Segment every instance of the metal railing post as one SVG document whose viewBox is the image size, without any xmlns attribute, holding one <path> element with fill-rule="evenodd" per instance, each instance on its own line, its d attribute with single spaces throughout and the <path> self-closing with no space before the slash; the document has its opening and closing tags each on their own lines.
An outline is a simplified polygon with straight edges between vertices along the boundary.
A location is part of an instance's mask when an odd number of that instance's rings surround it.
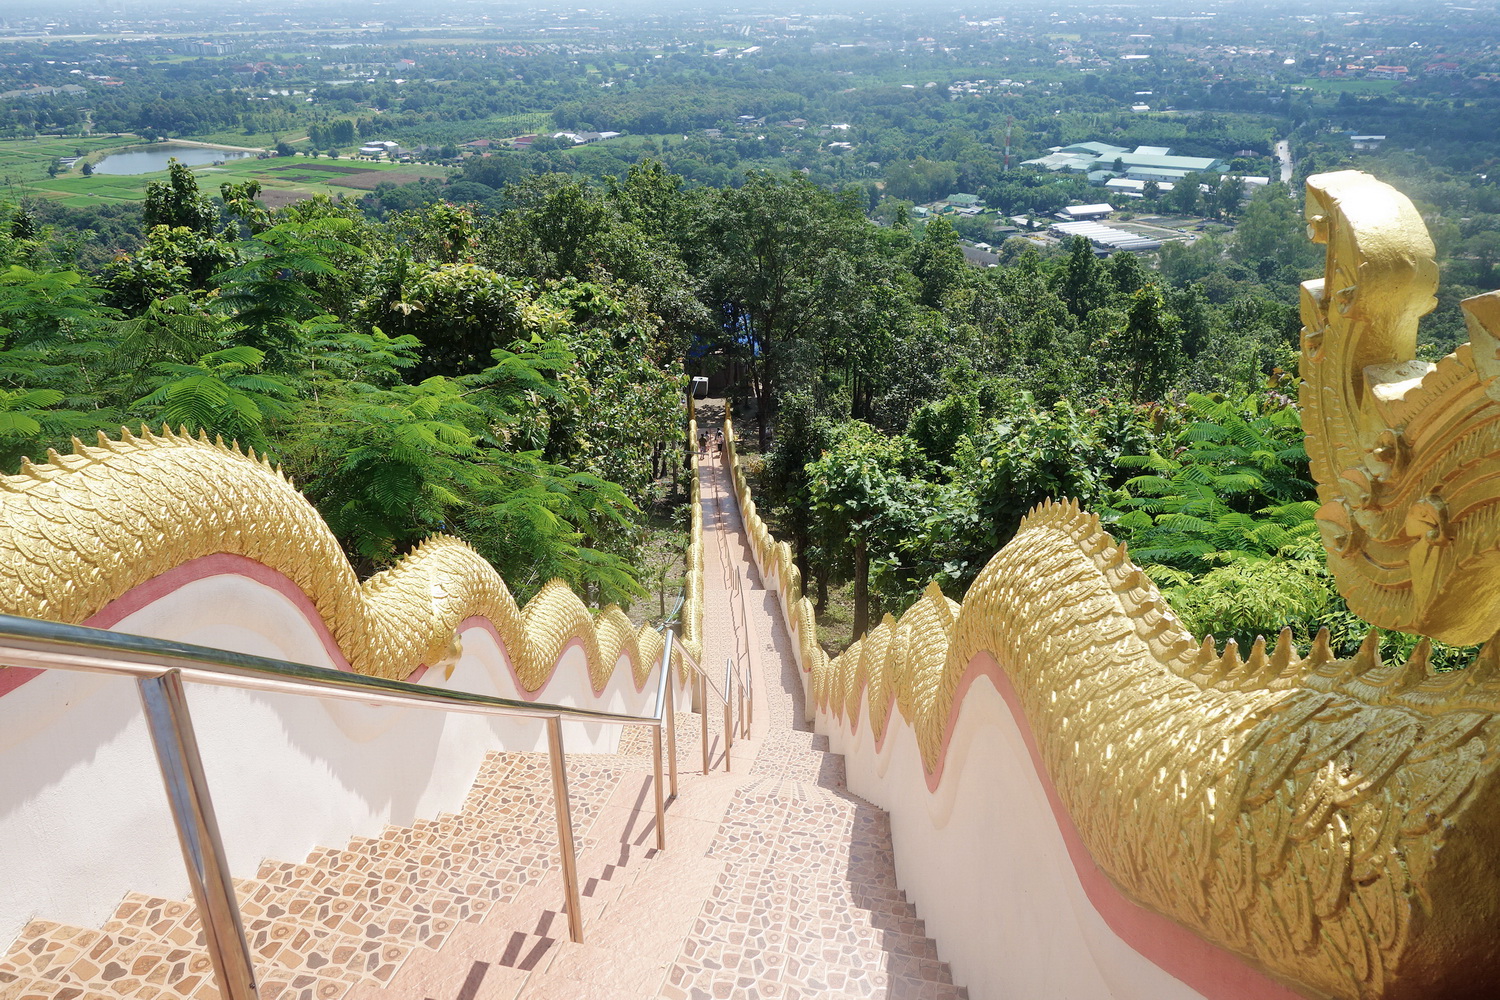
<svg viewBox="0 0 1500 1000">
<path fill-rule="evenodd" d="M 706 674 L 700 671 L 698 678 L 702 756 L 703 773 L 706 777 L 710 772 L 710 741 L 707 702 L 708 684 Z"/>
<path fill-rule="evenodd" d="M 560 716 L 550 716 L 546 720 L 556 813 L 558 839 L 570 936 L 573 943 L 583 943 L 583 928 L 573 831 Z"/>
<path fill-rule="evenodd" d="M 652 752 L 654 779 L 653 784 L 657 833 L 656 837 L 657 849 L 663 852 L 666 848 L 665 815 L 663 780 L 662 741 L 662 731 L 660 725 L 653 728 Z"/>
<path fill-rule="evenodd" d="M 226 1000 L 259 1000 L 253 962 L 245 937 L 229 868 L 220 836 L 179 671 L 172 669 L 154 677 L 138 677 L 138 688 L 172 813 L 191 887 L 220 994 Z"/>
<path fill-rule="evenodd" d="M 754 704 L 755 696 L 753 686 L 753 657 L 749 648 L 749 614 L 742 582 L 739 592 L 741 613 L 746 625 L 747 644 L 744 679 L 746 692 L 745 721 L 747 738 L 753 725 Z"/>
<path fill-rule="evenodd" d="M 724 736 L 725 740 L 724 757 L 726 774 L 731 771 L 731 750 L 733 739 L 733 702 L 734 698 L 733 685 L 733 677 L 729 670 L 730 664 L 726 660 L 726 675 L 725 679 L 726 695 L 724 702 Z"/>
<path fill-rule="evenodd" d="M 670 794 L 674 800 L 678 795 L 678 762 L 677 755 L 675 689 L 676 677 L 670 675 L 667 682 L 664 720 L 667 726 L 667 746 L 669 785 Z M 668 669 L 672 669 L 669 662 Z"/>
</svg>

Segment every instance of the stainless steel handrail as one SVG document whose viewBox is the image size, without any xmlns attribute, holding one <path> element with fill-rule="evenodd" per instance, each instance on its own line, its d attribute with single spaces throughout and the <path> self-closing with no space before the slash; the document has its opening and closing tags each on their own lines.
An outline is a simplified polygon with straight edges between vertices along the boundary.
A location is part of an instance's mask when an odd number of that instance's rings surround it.
<svg viewBox="0 0 1500 1000">
<path fill-rule="evenodd" d="M 698 694 L 702 722 L 700 726 L 701 735 L 703 774 L 708 774 L 711 769 L 710 736 L 708 730 L 708 709 L 707 694 L 711 690 L 724 706 L 727 720 L 729 711 L 730 699 L 727 693 L 728 685 L 723 692 L 713 683 L 707 672 L 685 648 L 679 645 L 678 650 L 683 660 L 692 668 L 697 678 L 696 687 Z M 730 770 L 730 754 L 728 742 L 726 739 L 725 758 L 726 771 Z"/>
<path fill-rule="evenodd" d="M 742 737 L 748 738 L 753 717 L 754 694 L 751 675 L 752 671 L 748 632 L 749 617 L 748 608 L 745 602 L 743 581 L 739 573 L 729 572 L 730 591 L 737 596 L 742 620 L 746 626 L 746 656 L 745 671 L 741 672 L 737 663 L 733 667 L 740 691 L 740 720 Z M 723 495 L 715 493 L 714 502 L 720 518 L 721 529 L 718 533 L 719 546 L 724 567 L 728 570 L 731 564 L 726 531 L 722 530 L 724 518 Z M 726 426 L 726 448 L 733 448 L 733 427 Z M 733 472 L 726 469 L 732 478 Z"/>
<path fill-rule="evenodd" d="M 667 727 L 669 744 L 676 748 L 670 668 L 675 636 L 667 630 L 653 715 L 641 716 L 550 704 L 540 704 L 402 682 L 213 648 L 0 614 L 0 662 L 7 666 L 114 674 L 136 678 L 220 993 L 227 1000 L 257 1000 L 253 960 L 244 933 L 185 695 L 184 682 L 357 702 L 544 720 L 547 729 L 565 899 L 572 941 L 582 942 L 582 919 L 561 720 L 652 726 L 657 848 L 665 850 L 665 805 L 662 792 L 661 729 Z M 676 796 L 675 751 L 672 762 L 672 793 Z"/>
<path fill-rule="evenodd" d="M 708 694 L 710 690 L 724 706 L 724 720 L 729 721 L 730 713 L 730 701 L 729 678 L 724 675 L 724 687 L 721 691 L 708 675 L 708 671 L 682 646 L 675 649 L 682 655 L 682 661 L 693 669 L 693 673 L 697 676 L 697 701 L 703 720 L 699 729 L 702 733 L 703 751 L 703 774 L 709 774 L 711 756 L 708 752 Z M 724 728 L 724 771 L 729 771 L 729 726 Z"/>
<path fill-rule="evenodd" d="M 731 591 L 735 594 L 740 610 L 741 621 L 745 624 L 745 660 L 743 672 L 736 659 L 727 657 L 727 662 L 732 666 L 739 691 L 739 707 L 741 735 L 749 739 L 750 732 L 749 728 L 753 712 L 754 691 L 751 684 L 752 660 L 749 644 L 749 613 L 745 600 L 743 582 L 738 573 L 732 573 Z M 721 531 L 721 543 L 725 548 L 725 560 L 728 565 L 727 542 L 723 542 L 723 535 Z"/>
<path fill-rule="evenodd" d="M 749 614 L 742 580 L 737 587 L 742 618 L 747 624 L 747 647 L 743 675 L 740 679 L 741 687 L 741 695 L 740 716 L 743 736 L 749 739 L 753 722 L 754 703 L 753 670 L 754 657 L 748 648 L 749 637 L 748 632 Z"/>
</svg>

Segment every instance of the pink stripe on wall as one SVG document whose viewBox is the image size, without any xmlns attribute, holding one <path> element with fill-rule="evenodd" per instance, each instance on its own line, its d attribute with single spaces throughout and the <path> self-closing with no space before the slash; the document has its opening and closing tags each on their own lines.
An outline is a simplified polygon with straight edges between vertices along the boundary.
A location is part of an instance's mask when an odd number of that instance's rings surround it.
<svg viewBox="0 0 1500 1000">
<path fill-rule="evenodd" d="M 515 689 L 522 700 L 534 702 L 541 700 L 541 696 L 556 675 L 557 667 L 570 650 L 585 646 L 580 638 L 573 638 L 560 650 L 546 681 L 535 691 L 527 691 L 522 684 L 508 649 L 491 620 L 480 616 L 471 616 L 459 624 L 457 632 L 461 635 L 469 629 L 479 629 L 488 633 L 499 648 Z M 625 659 L 630 664 L 629 675 L 632 685 L 638 693 L 643 692 L 647 682 L 635 683 L 636 671 L 634 661 L 627 652 Z M 603 693 L 604 688 L 594 689 L 591 680 L 590 687 L 596 696 Z"/>
<path fill-rule="evenodd" d="M 1002 696 L 1023 739 L 1080 882 L 1090 902 L 1111 930 L 1132 949 L 1210 1000 L 1300 1000 L 1302 995 L 1250 966 L 1238 956 L 1214 944 L 1171 919 L 1143 907 L 1125 896 L 1093 859 L 1045 770 L 1033 732 L 1022 710 L 1020 699 L 1007 675 L 990 653 L 980 653 L 969 663 L 955 694 L 936 771 L 927 776 L 929 791 L 935 791 L 941 781 L 951 740 L 963 700 L 972 684 L 981 677 L 988 678 Z"/>
<path fill-rule="evenodd" d="M 264 585 L 288 599 L 316 631 L 330 661 L 336 669 L 347 671 L 352 669 L 313 601 L 282 573 L 248 557 L 222 553 L 200 557 L 183 564 L 133 588 L 81 623 L 91 628 L 110 629 L 133 614 L 193 582 L 217 576 L 240 576 Z M 459 625 L 459 634 L 471 628 L 482 628 L 494 638 L 520 698 L 530 701 L 539 700 L 547 686 L 530 693 L 522 687 L 509 651 L 493 625 L 487 618 L 472 616 Z M 43 672 L 32 668 L 0 668 L 0 697 L 18 688 Z M 420 681 L 429 669 L 422 663 L 405 680 L 414 683 Z M 575 637 L 559 652 L 558 662 L 570 649 L 583 646 Z M 645 685 L 635 685 L 634 663 L 627 654 L 626 660 L 631 662 L 630 677 L 638 693 Z"/>
<path fill-rule="evenodd" d="M 334 667 L 345 672 L 352 669 L 312 600 L 298 587 L 281 573 L 256 561 L 240 555 L 220 553 L 191 560 L 133 588 L 81 623 L 91 628 L 110 629 L 131 615 L 192 582 L 216 576 L 239 576 L 253 580 L 279 593 L 293 603 L 316 631 Z M 43 672 L 28 668 L 10 668 L 0 671 L 0 698 Z M 422 666 L 412 680 L 426 670 Z"/>
</svg>

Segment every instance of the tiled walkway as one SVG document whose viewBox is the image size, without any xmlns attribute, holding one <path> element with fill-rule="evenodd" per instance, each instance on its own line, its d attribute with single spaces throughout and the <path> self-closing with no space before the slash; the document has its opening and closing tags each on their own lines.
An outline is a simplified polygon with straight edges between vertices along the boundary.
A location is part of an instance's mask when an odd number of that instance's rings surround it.
<svg viewBox="0 0 1500 1000">
<path fill-rule="evenodd" d="M 667 852 L 656 851 L 648 743 L 639 732 L 628 734 L 618 755 L 570 755 L 569 772 L 578 842 L 586 943 L 570 943 L 561 904 L 545 755 L 491 755 L 461 812 L 315 852 L 302 864 L 269 863 L 239 887 L 258 962 L 262 1000 L 570 1000 L 813 998 L 964 998 L 896 882 L 887 815 L 845 790 L 843 763 L 804 722 L 803 697 L 788 635 L 773 595 L 760 588 L 726 472 L 710 457 L 702 471 L 705 532 L 705 668 L 720 670 L 729 656 L 753 671 L 756 706 L 750 739 L 734 741 L 731 772 L 724 772 L 721 714 L 708 714 L 714 769 L 703 775 L 697 714 L 679 715 L 680 795 L 668 805 Z M 102 932 L 36 924 L 0 963 L 0 1000 L 217 997 L 202 956 L 196 916 L 189 904 L 130 898 Z"/>
<path fill-rule="evenodd" d="M 845 791 L 843 763 L 805 723 L 802 688 L 775 596 L 760 588 L 727 474 L 713 461 L 703 471 L 707 570 L 706 607 L 720 612 L 705 619 L 706 662 L 721 662 L 730 623 L 755 646 L 757 703 L 753 763 L 739 779 L 703 861 L 719 872 L 667 976 L 660 995 L 671 998 L 961 997 L 911 906 L 897 887 L 887 814 Z M 726 599 L 734 575 L 744 582 L 749 623 L 724 621 L 737 602 Z"/>
</svg>

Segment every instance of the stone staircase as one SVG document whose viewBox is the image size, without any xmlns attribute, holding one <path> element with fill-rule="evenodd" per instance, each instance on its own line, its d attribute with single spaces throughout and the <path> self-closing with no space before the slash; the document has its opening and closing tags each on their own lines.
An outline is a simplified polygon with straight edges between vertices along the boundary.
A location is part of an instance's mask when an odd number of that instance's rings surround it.
<svg viewBox="0 0 1500 1000">
<path fill-rule="evenodd" d="M 460 1000 L 775 997 L 962 997 L 895 879 L 886 815 L 842 790 L 842 759 L 825 752 L 823 738 L 790 729 L 765 732 L 734 747 L 742 766 L 734 773 L 701 775 L 695 716 L 686 716 L 678 747 L 683 793 L 669 807 L 668 852 L 656 851 L 649 769 L 638 734 L 626 737 L 618 754 L 569 757 L 570 793 L 578 842 L 586 943 L 568 941 L 556 855 L 548 763 L 543 754 L 493 754 L 483 762 L 462 810 L 353 840 L 344 848 L 316 848 L 303 863 L 270 861 L 236 886 L 264 1000 Z M 218 997 L 193 904 L 132 894 L 97 931 L 34 920 L 0 962 L 0 1000 Z M 720 763 L 719 732 L 714 729 L 714 761 Z"/>
<path fill-rule="evenodd" d="M 678 714 L 679 795 L 668 806 L 667 850 L 657 852 L 648 729 L 628 729 L 615 755 L 569 755 L 568 773 L 578 855 L 584 944 L 569 941 L 557 860 L 550 769 L 545 754 L 493 754 L 484 760 L 461 810 L 312 852 L 302 863 L 266 861 L 253 878 L 235 883 L 263 1000 L 686 1000 L 902 998 L 948 1000 L 965 997 L 897 882 L 887 814 L 846 791 L 842 759 L 805 725 L 800 677 L 774 596 L 757 587 L 724 471 L 705 469 L 705 523 L 726 537 L 708 545 L 704 664 L 717 665 L 734 656 L 754 664 L 755 719 L 748 739 L 734 741 L 731 772 L 724 769 L 721 713 Z M 0 962 L 0 1000 L 162 1000 L 219 997 L 192 903 L 130 895 L 98 931 L 33 920 Z M 710 727 L 712 768 L 703 774 L 699 724 Z M 735 576 L 747 586 L 744 603 L 729 600 Z"/>
</svg>

